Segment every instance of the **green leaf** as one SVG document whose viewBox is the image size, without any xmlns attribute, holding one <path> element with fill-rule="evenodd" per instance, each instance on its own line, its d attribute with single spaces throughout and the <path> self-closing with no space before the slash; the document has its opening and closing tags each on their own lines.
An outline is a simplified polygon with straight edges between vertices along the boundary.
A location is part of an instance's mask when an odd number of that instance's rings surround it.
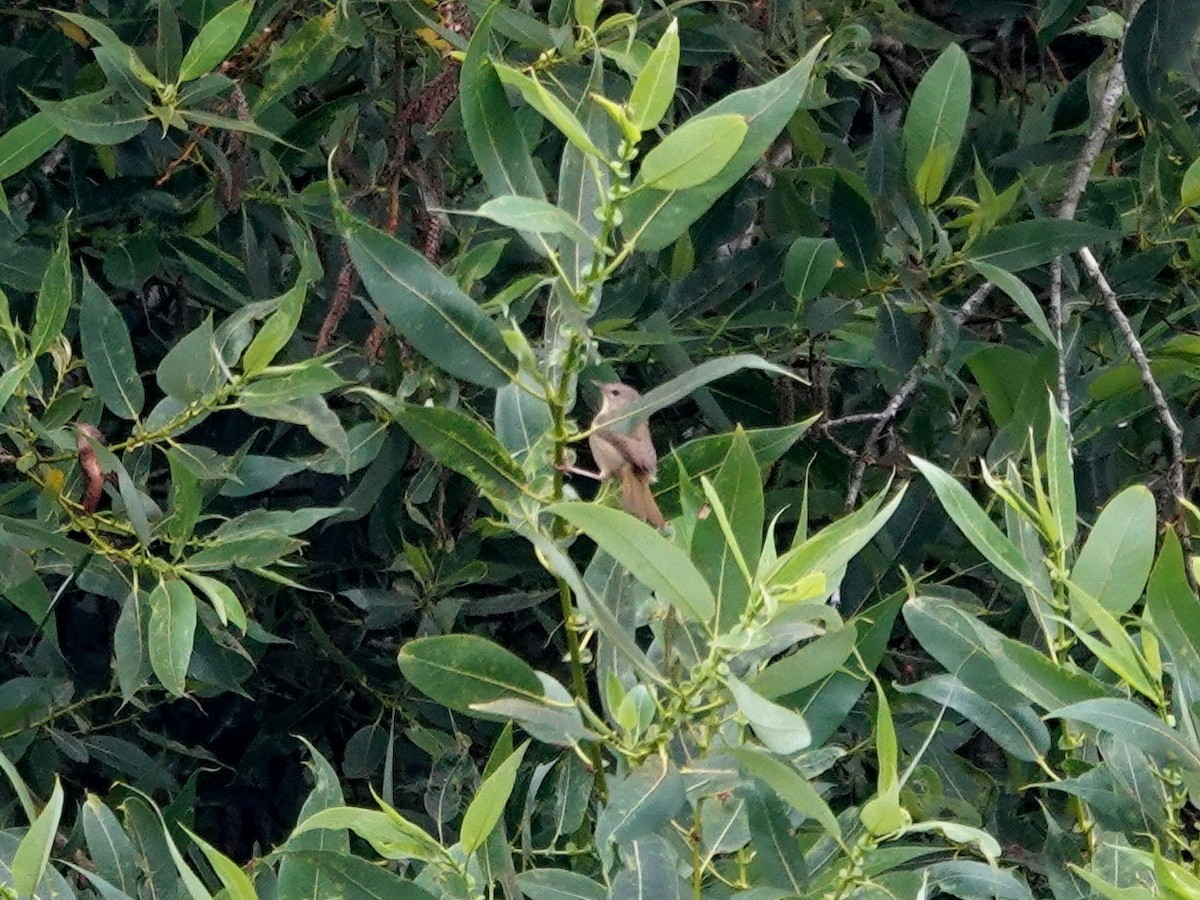
<svg viewBox="0 0 1200 900">
<path fill-rule="evenodd" d="M 670 822 L 684 805 L 686 798 L 683 779 L 672 763 L 662 756 L 653 755 L 623 779 L 611 781 L 608 799 L 596 820 L 594 841 L 603 854 L 611 852 L 610 846 L 613 842 L 620 846 L 644 836 L 658 831 Z"/>
<path fill-rule="evenodd" d="M 1146 592 L 1146 611 L 1176 668 L 1178 678 L 1195 682 L 1200 681 L 1200 617 L 1195 615 L 1197 600 L 1187 579 L 1185 557 L 1178 537 L 1172 529 L 1167 529 L 1164 535 L 1162 548 L 1150 576 Z"/>
<path fill-rule="evenodd" d="M 606 604 L 604 595 L 597 596 L 581 576 L 573 562 L 560 546 L 537 530 L 526 525 L 519 528 L 517 532 L 533 544 L 548 570 L 562 578 L 570 587 L 583 614 L 590 621 L 595 623 L 600 634 L 618 650 L 623 658 L 652 682 L 660 686 L 668 683 L 665 677 L 649 660 L 633 638 L 632 631 Z"/>
<path fill-rule="evenodd" d="M 192 900 L 213 900 L 212 895 L 208 892 L 203 883 L 182 856 L 171 832 L 157 807 L 154 807 L 169 854 L 179 875 L 184 889 Z"/>
<path fill-rule="evenodd" d="M 473 705 L 503 699 L 515 698 L 539 702 L 543 696 L 543 687 L 534 670 L 515 655 L 489 640 L 475 635 L 459 634 L 414 639 L 403 645 L 397 655 L 401 672 L 408 681 L 435 701 L 456 711 L 477 716 L 478 712 L 472 709 Z"/>
<path fill-rule="evenodd" d="M 499 7 L 492 4 L 475 27 L 462 67 L 459 82 L 459 100 L 467 143 L 488 189 L 493 196 L 515 195 L 543 199 L 545 194 L 529 151 L 505 94 L 504 89 L 487 54 L 493 19 Z M 543 256 L 548 255 L 551 247 L 544 239 L 526 236 L 526 242 Z"/>
<path fill-rule="evenodd" d="M 542 397 L 533 396 L 514 382 L 497 390 L 493 418 L 497 438 L 505 449 L 519 461 L 525 457 L 533 448 L 553 427 L 551 409 Z"/>
<path fill-rule="evenodd" d="M 579 245 L 588 246 L 593 245 L 593 240 L 580 223 L 563 210 L 539 198 L 505 195 L 489 200 L 471 214 L 483 217 L 519 231 L 540 234 L 556 234 L 565 236 Z"/>
<path fill-rule="evenodd" d="M 552 745 L 570 747 L 584 740 L 594 740 L 597 736 L 584 726 L 582 715 L 571 696 L 561 684 L 549 676 L 538 673 L 546 697 L 537 702 L 513 697 L 485 702 L 472 704 L 472 709 L 480 716 L 501 721 L 510 721 L 520 726 L 532 737 L 541 742 Z"/>
<path fill-rule="evenodd" d="M 227 625 L 230 621 L 245 634 L 248 624 L 246 614 L 234 591 L 221 581 L 184 569 L 179 572 L 184 578 L 203 593 L 213 607 L 222 623 Z"/>
<path fill-rule="evenodd" d="M 293 838 L 319 829 L 340 830 L 348 829 L 367 842 L 384 858 L 396 860 L 418 859 L 426 861 L 442 858 L 444 850 L 428 833 L 393 810 L 374 810 L 343 806 L 324 808 L 300 822 L 292 833 Z"/>
<path fill-rule="evenodd" d="M 123 601 L 113 636 L 114 669 L 123 700 L 128 702 L 145 683 L 151 672 L 147 649 L 147 615 L 142 602 L 143 592 L 131 592 Z"/>
<path fill-rule="evenodd" d="M 55 127 L 70 137 L 87 144 L 106 146 L 124 143 L 141 133 L 148 127 L 151 117 L 143 108 L 126 102 L 109 102 L 115 93 L 111 88 L 99 92 L 77 97 L 64 101 L 51 101 L 34 98 L 34 102 Z"/>
<path fill-rule="evenodd" d="M 785 288 L 798 301 L 802 303 L 815 299 L 827 284 L 835 269 L 839 254 L 837 242 L 827 238 L 800 237 L 795 240 L 789 249 L 784 261 L 783 277 Z"/>
<path fill-rule="evenodd" d="M 811 733 L 803 717 L 794 711 L 773 702 L 759 695 L 738 679 L 730 677 L 728 681 L 729 688 L 739 712 L 746 718 L 754 733 L 765 746 L 774 753 L 784 756 L 790 756 L 809 746 L 811 742 Z"/>
<path fill-rule="evenodd" d="M 680 45 L 677 20 L 673 18 L 635 81 L 627 104 L 632 121 L 636 128 L 643 132 L 659 124 L 674 98 L 680 53 Z"/>
<path fill-rule="evenodd" d="M 33 357 L 29 357 L 4 371 L 0 376 L 0 411 L 7 404 L 33 370 L 36 361 Z"/>
<path fill-rule="evenodd" d="M 194 642 L 197 612 L 195 596 L 185 582 L 179 579 L 161 580 L 149 596 L 150 612 L 148 628 L 148 639 L 151 667 L 162 684 L 175 696 L 182 696 L 185 691 L 185 680 Z"/>
<path fill-rule="evenodd" d="M 723 464 L 733 440 L 733 431 L 694 439 L 674 449 L 671 453 L 660 460 L 658 479 L 654 485 L 655 494 L 668 517 L 667 506 L 663 505 L 677 496 L 677 488 L 681 474 L 697 479 L 703 476 L 713 477 Z M 774 463 L 810 428 L 815 418 L 810 419 L 777 428 L 751 429 L 744 432 L 760 468 Z"/>
<path fill-rule="evenodd" d="M 155 69 L 160 78 L 167 82 L 173 82 L 178 75 L 180 61 L 183 53 L 181 32 L 178 18 L 174 4 L 166 0 L 158 0 L 158 13 L 155 60 Z"/>
<path fill-rule="evenodd" d="M 195 108 L 179 109 L 179 115 L 185 122 L 226 131 L 240 132 L 268 139 L 292 150 L 300 150 L 275 133 L 259 125 L 251 119 L 243 119 L 219 115 Z M 178 122 L 173 122 L 172 125 L 183 128 Z"/>
<path fill-rule="evenodd" d="M 243 372 L 248 376 L 258 374 L 269 365 L 292 337 L 299 323 L 308 289 L 308 282 L 301 278 L 293 287 L 279 298 L 278 309 L 268 317 L 250 343 L 242 357 Z"/>
<path fill-rule="evenodd" d="M 325 394 L 344 386 L 345 382 L 325 359 L 313 358 L 286 366 L 270 368 L 261 372 L 260 376 L 243 388 L 239 396 L 240 401 L 248 406 L 270 407 Z"/>
<path fill-rule="evenodd" d="M 750 844 L 754 850 L 754 866 L 764 883 L 787 889 L 771 896 L 779 898 L 804 895 L 809 885 L 808 868 L 804 857 L 796 852 L 796 833 L 786 807 L 774 793 L 751 784 L 738 792 L 746 798 L 746 816 L 750 837 Z"/>
<path fill-rule="evenodd" d="M 302 853 L 308 852 L 317 853 L 326 852 L 335 857 L 351 859 L 349 837 L 346 829 L 331 828 L 290 835 L 283 848 L 287 853 L 280 862 L 278 874 L 279 895 L 300 897 L 317 896 L 327 882 L 315 861 Z M 298 822 L 305 822 L 321 810 L 343 806 L 344 799 L 337 775 L 327 760 L 305 739 L 300 737 L 312 759 L 305 764 L 312 772 L 314 784 L 297 817 Z"/>
<path fill-rule="evenodd" d="M 186 404 L 199 400 L 211 394 L 224 383 L 223 368 L 215 337 L 211 313 L 199 326 L 179 340 L 161 360 L 156 371 L 157 383 L 167 396 Z"/>
<path fill-rule="evenodd" d="M 339 25 L 337 9 L 329 9 L 324 14 L 311 16 L 285 40 L 274 45 L 267 66 L 262 90 L 254 100 L 254 110 L 261 110 L 299 88 L 316 82 L 328 72 L 346 42 L 345 29 Z"/>
<path fill-rule="evenodd" d="M 225 888 L 228 900 L 258 900 L 258 896 L 251 881 L 238 865 L 181 823 L 182 829 L 200 848 Z"/>
<path fill-rule="evenodd" d="M 57 15 L 66 19 L 90 35 L 104 48 L 111 51 L 111 58 L 129 72 L 141 83 L 152 88 L 162 87 L 162 83 L 145 65 L 135 50 L 121 40 L 111 28 L 97 20 L 80 14 L 56 10 Z"/>
<path fill-rule="evenodd" d="M 573 145 L 586 154 L 602 161 L 606 157 L 593 141 L 574 114 L 558 97 L 553 94 L 534 76 L 527 75 L 517 69 L 501 64 L 492 64 L 501 82 L 517 89 L 527 103 L 560 131 Z"/>
<path fill-rule="evenodd" d="M 765 667 L 749 684 L 760 694 L 768 699 L 772 699 L 796 692 L 839 671 L 855 647 L 858 628 L 851 622 L 829 632 Z"/>
<path fill-rule="evenodd" d="M 1059 539 L 1065 547 L 1073 547 L 1077 536 L 1077 507 L 1072 456 L 1066 422 L 1054 399 L 1052 395 L 1048 399 L 1050 410 L 1050 419 L 1046 443 L 1046 463 L 1049 499 Z"/>
<path fill-rule="evenodd" d="M 632 420 L 646 417 L 677 402 L 701 387 L 718 379 L 745 369 L 756 369 L 801 380 L 789 370 L 770 362 L 755 354 L 736 354 L 728 357 L 710 359 L 647 392 L 638 400 L 626 407 L 620 415 L 607 421 L 606 427 Z"/>
<path fill-rule="evenodd" d="M 701 622 L 707 622 L 716 610 L 712 592 L 704 578 L 682 550 L 649 526 L 623 511 L 586 502 L 562 502 L 548 507 L 547 511 L 560 516 L 583 531 L 641 582 L 649 587 L 686 617 Z"/>
<path fill-rule="evenodd" d="M 910 455 L 910 459 L 931 485 L 943 507 L 959 529 L 985 558 L 1006 575 L 1021 584 L 1033 584 L 1025 557 L 1009 538 L 995 526 L 963 485 L 939 467 L 923 459 Z"/>
<path fill-rule="evenodd" d="M 1200 6 L 1185 0 L 1146 0 L 1129 23 L 1122 52 L 1122 58 L 1129 94 L 1141 110 L 1148 115 L 1164 115 L 1170 105 L 1168 82 L 1171 73 L 1185 71 L 1194 48 L 1195 35 L 1200 27 Z"/>
<path fill-rule="evenodd" d="M 1045 264 L 1057 257 L 1073 253 L 1081 248 L 1112 240 L 1117 236 L 1114 232 L 1088 223 L 1056 219 L 1036 219 L 998 228 L 983 236 L 968 252 L 967 261 L 973 264 L 983 263 L 1011 272 L 1017 272 Z"/>
<path fill-rule="evenodd" d="M 136 107 L 144 108 L 150 104 L 150 94 L 145 83 L 136 77 L 121 50 L 98 45 L 91 48 L 97 64 L 107 77 L 107 86 L 111 89 L 123 100 Z"/>
<path fill-rule="evenodd" d="M 283 536 L 256 536 L 241 538 L 227 538 L 190 556 L 187 561 L 188 567 L 195 571 L 223 571 L 233 566 L 249 569 L 255 569 L 271 565 L 304 544 L 300 540 Z"/>
<path fill-rule="evenodd" d="M 209 19 L 189 47 L 180 66 L 179 82 L 187 82 L 211 71 L 236 48 L 248 22 L 255 0 L 236 0 L 222 9 Z"/>
<path fill-rule="evenodd" d="M 1127 685 L 1153 701 L 1159 696 L 1160 674 L 1149 671 L 1148 661 L 1117 617 L 1110 613 L 1086 592 L 1074 590 L 1071 597 L 1073 618 L 1066 620 L 1055 617 L 1074 631 L 1079 640 Z M 1099 637 L 1088 634 L 1092 630 L 1099 632 Z"/>
<path fill-rule="evenodd" d="M 281 870 L 285 865 L 293 872 L 303 871 L 308 877 L 306 883 L 315 893 L 309 894 L 295 894 L 287 892 L 281 875 L 278 897 L 335 897 L 341 900 L 435 900 L 434 895 L 367 860 L 349 853 L 324 850 L 288 850 L 283 855 Z"/>
<path fill-rule="evenodd" d="M 99 288 L 84 268 L 82 283 L 80 315 L 80 338 L 84 359 L 91 381 L 104 405 L 114 414 L 123 419 L 136 419 L 144 406 L 144 389 L 138 373 L 129 331 L 123 316 Z"/>
<path fill-rule="evenodd" d="M 411 437 L 437 461 L 468 478 L 490 497 L 499 502 L 515 503 L 528 490 L 522 471 L 494 434 L 483 423 L 457 410 L 440 407 L 427 407 L 404 404 L 390 409 L 397 421 Z"/>
<path fill-rule="evenodd" d="M 243 402 L 240 406 L 243 412 L 256 417 L 302 425 L 319 441 L 336 453 L 340 459 L 345 459 L 351 454 L 348 437 L 337 416 L 330 408 L 323 396 L 307 396 L 285 403 L 255 404 Z"/>
<path fill-rule="evenodd" d="M 44 113 L 37 113 L 9 129 L 0 136 L 0 182 L 20 171 L 40 158 L 54 146 L 63 136 L 63 132 Z"/>
<path fill-rule="evenodd" d="M 590 236 L 585 243 L 570 238 L 557 241 L 557 249 L 563 269 L 572 283 L 582 285 L 596 258 L 596 240 L 603 226 L 594 213 L 603 205 L 613 181 L 613 172 L 606 166 L 597 166 L 594 160 L 569 143 L 563 149 L 559 166 L 555 203 Z M 585 89 L 593 102 L 583 102 L 579 110 L 582 124 L 597 145 L 610 155 L 615 154 L 617 138 L 601 103 L 595 100 L 595 91 L 603 89 L 604 73 L 602 66 L 594 66 Z M 584 311 L 570 312 L 577 302 L 569 297 L 565 285 L 559 284 L 553 289 L 552 302 L 563 312 L 569 312 L 573 319 L 580 317 Z M 560 313 L 551 307 L 551 315 L 556 316 Z"/>
<path fill-rule="evenodd" d="M 1200 157 L 1197 157 L 1186 170 L 1181 183 L 1181 205 L 1188 208 L 1193 208 L 1200 205 Z M 0 165 L 0 173 L 4 170 Z"/>
<path fill-rule="evenodd" d="M 962 142 L 970 109 L 971 89 L 971 72 L 967 55 L 957 43 L 950 43 L 922 78 L 915 91 L 906 116 L 903 132 L 906 168 L 916 188 L 918 199 L 927 206 L 935 203 L 943 191 L 950 168 Z M 940 163 L 934 168 L 926 167 L 932 158 Z M 925 178 L 919 177 L 924 167 Z"/>
<path fill-rule="evenodd" d="M 893 516 L 903 499 L 906 489 L 902 487 L 885 507 L 880 508 L 884 494 L 879 494 L 853 513 L 841 518 L 778 558 L 766 574 L 766 580 L 771 589 L 785 594 L 801 585 L 814 573 L 823 573 L 827 580 L 822 593 L 833 591 L 850 560 L 863 550 Z"/>
<path fill-rule="evenodd" d="M 1071 582 L 1073 587 L 1085 592 L 1114 616 L 1119 616 L 1130 610 L 1140 597 L 1153 564 L 1157 529 L 1157 517 L 1153 495 L 1142 485 L 1133 485 L 1110 500 L 1098 518 L 1072 569 Z M 1075 609 L 1072 616 L 1079 625 L 1088 620 Z"/>
<path fill-rule="evenodd" d="M 14 793 L 19 801 L 26 819 L 32 824 L 38 815 L 37 805 L 27 785 L 9 757 L 0 749 L 0 769 L 7 778 L 12 787 Z"/>
<path fill-rule="evenodd" d="M 45 872 L 56 837 L 64 799 L 61 785 L 56 777 L 50 800 L 23 836 L 11 860 L 11 888 L 20 896 L 33 895 Z"/>
<path fill-rule="evenodd" d="M 679 858 L 672 844 L 659 834 L 651 834 L 622 846 L 622 858 L 626 867 L 617 874 L 612 883 L 611 897 L 652 898 L 659 900 L 681 900 L 681 877 L 679 873 Z"/>
<path fill-rule="evenodd" d="M 1126 699 L 1094 699 L 1073 704 L 1048 713 L 1046 718 L 1060 718 L 1083 723 L 1112 734 L 1117 738 L 1142 750 L 1160 762 L 1177 761 L 1193 772 L 1200 771 L 1200 755 L 1183 736 L 1138 704 Z"/>
<path fill-rule="evenodd" d="M 877 706 L 875 726 L 875 740 L 878 765 L 876 795 L 861 808 L 859 819 L 871 835 L 880 836 L 891 834 L 899 831 L 911 822 L 911 816 L 900 803 L 899 754 L 897 735 L 887 696 L 878 680 L 873 675 L 869 678 L 875 686 Z"/>
<path fill-rule="evenodd" d="M 932 676 L 911 685 L 896 685 L 901 693 L 914 693 L 924 697 L 936 704 L 953 709 L 967 718 L 1014 758 L 1029 762 L 1035 762 L 1047 754 L 1050 747 L 1050 734 L 1046 727 L 1029 706 L 1001 706 L 990 696 L 985 696 L 973 690 L 952 674 Z"/>
<path fill-rule="evenodd" d="M 867 197 L 845 178 L 839 175 L 834 181 L 830 194 L 829 205 L 830 229 L 843 257 L 863 274 L 869 272 L 875 267 L 882 249 L 882 239 L 873 209 Z"/>
<path fill-rule="evenodd" d="M 731 749 L 730 754 L 747 774 L 763 782 L 794 810 L 806 818 L 816 821 L 830 837 L 841 840 L 841 828 L 836 817 L 809 781 L 784 761 L 748 747 Z"/>
<path fill-rule="evenodd" d="M 1020 692 L 1005 684 L 993 659 L 993 645 L 998 642 L 999 634 L 990 634 L 986 626 L 960 604 L 943 597 L 918 595 L 909 600 L 902 609 L 905 622 L 924 649 L 967 688 L 988 698 L 990 702 L 1007 709 L 1015 709 L 1026 705 L 1026 698 Z"/>
<path fill-rule="evenodd" d="M 815 62 L 824 44 L 822 39 L 788 71 L 762 86 L 736 92 L 705 110 L 698 119 L 734 114 L 744 117 L 748 129 L 737 151 L 716 177 L 685 191 L 667 192 L 651 189 L 639 191 L 628 199 L 625 205 L 622 232 L 627 238 L 636 234 L 638 249 L 648 252 L 656 252 L 670 245 L 758 162 L 794 114 L 805 94 Z"/>
<path fill-rule="evenodd" d="M 1056 344 L 1055 335 L 1040 305 L 1032 292 L 1021 279 L 1006 270 L 986 262 L 976 261 L 971 264 L 978 273 L 997 287 L 1013 300 L 1029 319 L 1048 344 L 1052 346 Z"/>
<path fill-rule="evenodd" d="M 30 355 L 35 357 L 47 351 L 62 333 L 73 298 L 73 285 L 67 228 L 64 224 L 59 242 L 51 256 L 40 286 L 35 309 L 33 325 L 30 334 Z"/>
<path fill-rule="evenodd" d="M 1025 882 L 1012 870 L 998 868 L 996 863 L 1001 849 L 995 838 L 978 829 L 947 822 L 931 822 L 912 827 L 913 832 L 936 830 L 952 841 L 976 844 L 989 861 L 985 862 L 965 859 L 950 860 L 934 863 L 925 870 L 931 889 L 949 896 L 983 898 L 990 900 L 1033 900 L 1034 896 Z M 1131 896 L 1124 900 L 1134 900 Z"/>
<path fill-rule="evenodd" d="M 88 849 L 89 857 L 95 866 L 97 872 L 115 887 L 131 896 L 136 896 L 138 874 L 134 846 L 113 813 L 96 794 L 89 793 L 81 809 L 80 817 Z"/>
<path fill-rule="evenodd" d="M 472 854 L 482 845 L 496 826 L 512 793 L 520 765 L 529 745 L 528 740 L 512 753 L 485 779 L 465 812 L 460 831 L 460 841 L 466 853 Z"/>
<path fill-rule="evenodd" d="M 734 431 L 728 454 L 711 482 L 732 532 L 733 544 L 716 514 L 696 522 L 690 544 L 690 556 L 713 590 L 718 606 L 718 633 L 724 633 L 736 623 L 744 610 L 751 587 L 736 560 L 739 554 L 751 573 L 757 569 L 763 534 L 764 502 L 760 467 L 743 429 L 739 427 Z"/>
<path fill-rule="evenodd" d="M 694 117 L 671 133 L 645 156 L 634 186 L 644 186 L 663 191 L 683 190 L 701 185 L 717 176 L 736 154 L 746 136 L 748 128 L 746 118 L 739 114 Z"/>
<path fill-rule="evenodd" d="M 609 900 L 609 894 L 604 886 L 581 874 L 558 868 L 541 868 L 526 870 L 518 875 L 518 885 L 525 896 L 531 900 Z"/>
<path fill-rule="evenodd" d="M 1111 692 L 1098 678 L 1074 667 L 1072 663 L 1056 663 L 1043 653 L 1028 645 L 1006 637 L 1001 637 L 998 646 L 988 645 L 995 664 L 1007 683 L 1044 709 L 1054 709 L 1077 702 L 1110 696 Z"/>
<path fill-rule="evenodd" d="M 339 221 L 353 261 L 369 294 L 395 328 L 429 361 L 453 376 L 488 387 L 499 387 L 509 382 L 516 365 L 496 326 L 473 300 L 459 289 L 455 283 L 410 247 L 359 219 L 342 211 Z"/>
</svg>

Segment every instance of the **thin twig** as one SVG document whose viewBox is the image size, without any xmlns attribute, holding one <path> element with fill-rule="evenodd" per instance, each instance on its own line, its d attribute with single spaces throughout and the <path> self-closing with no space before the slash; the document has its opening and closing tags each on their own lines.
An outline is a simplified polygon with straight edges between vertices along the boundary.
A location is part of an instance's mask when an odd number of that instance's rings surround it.
<svg viewBox="0 0 1200 900">
<path fill-rule="evenodd" d="M 848 484 L 845 505 L 847 511 L 852 510 L 860 494 L 866 470 L 875 447 L 904 405 L 915 391 L 922 378 L 933 365 L 933 360 L 940 350 L 940 342 L 936 336 L 926 356 L 911 368 L 900 387 L 892 396 L 886 406 L 878 413 L 873 426 L 853 466 Z M 990 282 L 986 282 L 973 292 L 953 314 L 953 323 L 960 328 L 974 313 L 979 306 L 990 294 L 994 287 Z"/>
<path fill-rule="evenodd" d="M 1125 76 L 1123 66 L 1124 38 L 1123 34 L 1095 112 L 1092 129 L 1076 162 L 1066 189 L 1056 211 L 1057 219 L 1073 220 L 1098 158 L 1111 132 L 1114 118 L 1125 88 Z M 1062 257 L 1052 260 L 1050 271 L 1050 292 L 1051 322 L 1057 350 L 1057 397 L 1060 410 L 1066 425 L 1068 445 L 1073 443 L 1070 396 L 1067 382 L 1066 353 L 1064 334 L 1067 319 L 1063 302 L 1063 282 Z M 1126 22 L 1130 21 L 1143 0 L 1131 0 L 1127 8 Z"/>
<path fill-rule="evenodd" d="M 826 429 L 842 427 L 876 421 L 884 415 L 884 411 L 874 411 L 872 412 L 850 414 L 836 418 L 826 420 L 821 423 L 822 427 Z"/>
<path fill-rule="evenodd" d="M 1128 318 L 1122 310 L 1116 293 L 1108 282 L 1091 250 L 1085 247 L 1078 251 L 1078 257 L 1099 291 L 1116 329 L 1123 339 L 1141 377 L 1142 382 L 1150 396 L 1161 423 L 1168 434 L 1171 451 L 1171 459 L 1168 471 L 1168 483 L 1174 499 L 1178 519 L 1183 522 L 1183 501 L 1186 497 L 1185 480 L 1185 458 L 1182 429 L 1178 423 L 1152 371 L 1150 362 Z"/>
</svg>

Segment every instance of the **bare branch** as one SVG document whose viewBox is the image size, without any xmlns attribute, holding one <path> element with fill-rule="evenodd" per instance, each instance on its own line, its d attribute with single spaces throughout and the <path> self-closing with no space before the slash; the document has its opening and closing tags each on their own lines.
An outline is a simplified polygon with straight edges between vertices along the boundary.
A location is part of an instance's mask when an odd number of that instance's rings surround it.
<svg viewBox="0 0 1200 900">
<path fill-rule="evenodd" d="M 1125 76 L 1123 67 L 1124 35 L 1123 36 L 1095 111 L 1092 127 L 1056 212 L 1057 218 L 1065 220 L 1074 219 L 1080 201 L 1105 142 L 1110 135 L 1116 111 L 1124 92 Z M 1058 405 L 1066 425 L 1068 444 L 1073 443 L 1070 402 L 1067 380 L 1064 334 L 1066 319 L 1062 294 L 1063 283 L 1062 257 L 1052 260 L 1050 271 L 1050 295 L 1051 321 L 1058 355 L 1057 388 Z M 1143 0 L 1131 0 L 1127 9 L 1127 21 L 1131 20 Z"/>
<path fill-rule="evenodd" d="M 1091 250 L 1085 247 L 1078 252 L 1078 257 L 1099 291 L 1116 329 L 1123 339 L 1138 370 L 1144 385 L 1151 398 L 1159 419 L 1168 435 L 1171 449 L 1171 459 L 1168 472 L 1168 482 L 1176 505 L 1176 513 L 1182 515 L 1182 502 L 1185 497 L 1185 457 L 1183 443 L 1183 433 L 1154 375 L 1149 361 L 1128 317 L 1124 314 L 1115 292 L 1108 282 Z"/>
<path fill-rule="evenodd" d="M 922 378 L 931 367 L 934 359 L 940 351 L 940 342 L 936 337 L 925 357 L 910 369 L 899 389 L 894 393 L 885 407 L 877 414 L 873 414 L 875 422 L 853 466 L 848 484 L 845 505 L 847 511 L 852 510 L 860 494 L 866 470 L 875 447 L 904 405 L 915 391 Z M 953 314 L 953 323 L 960 327 L 971 317 L 979 306 L 990 294 L 994 286 L 988 281 L 974 291 Z"/>
</svg>

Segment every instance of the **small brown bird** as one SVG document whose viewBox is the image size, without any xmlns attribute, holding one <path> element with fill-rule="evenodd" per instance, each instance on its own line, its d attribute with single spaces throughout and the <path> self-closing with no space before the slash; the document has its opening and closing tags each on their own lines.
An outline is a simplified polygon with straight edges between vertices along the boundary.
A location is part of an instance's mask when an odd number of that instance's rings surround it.
<svg viewBox="0 0 1200 900">
<path fill-rule="evenodd" d="M 574 472 L 603 480 L 611 478 L 619 479 L 625 510 L 656 528 L 662 528 L 666 523 L 650 488 L 657 471 L 657 456 L 646 418 L 627 418 L 613 423 L 612 427 L 604 427 L 618 417 L 641 396 L 638 391 L 626 384 L 614 382 L 599 385 L 603 403 L 592 421 L 589 443 L 598 468 L 598 474 L 572 468 Z"/>
</svg>

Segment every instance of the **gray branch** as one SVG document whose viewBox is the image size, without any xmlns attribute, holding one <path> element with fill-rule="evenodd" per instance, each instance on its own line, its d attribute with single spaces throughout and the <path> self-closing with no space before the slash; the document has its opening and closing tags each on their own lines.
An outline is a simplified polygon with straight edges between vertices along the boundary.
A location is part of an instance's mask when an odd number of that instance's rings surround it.
<svg viewBox="0 0 1200 900">
<path fill-rule="evenodd" d="M 848 484 L 845 505 L 847 511 L 852 510 L 860 494 L 865 473 L 875 447 L 931 367 L 940 351 L 940 342 L 936 337 L 925 357 L 911 368 L 898 390 L 892 395 L 884 409 L 876 414 L 870 414 L 875 423 L 854 463 Z M 960 328 L 972 316 L 980 305 L 990 294 L 994 286 L 989 282 L 985 282 L 968 297 L 952 316 L 954 324 Z M 866 420 L 860 415 L 859 420 Z M 843 420 L 836 420 L 839 425 Z"/>
<path fill-rule="evenodd" d="M 1095 284 L 1117 331 L 1123 339 L 1140 375 L 1142 382 L 1151 398 L 1159 419 L 1168 435 L 1171 450 L 1168 474 L 1168 483 L 1174 499 L 1177 513 L 1182 513 L 1182 501 L 1186 498 L 1185 479 L 1185 457 L 1183 443 L 1183 433 L 1152 371 L 1150 363 L 1128 317 L 1124 313 L 1114 290 L 1108 282 L 1091 250 L 1085 247 L 1078 252 L 1078 256 L 1089 276 Z"/>
<path fill-rule="evenodd" d="M 1125 76 L 1122 62 L 1124 47 L 1123 35 L 1095 112 L 1092 129 L 1076 162 L 1066 189 L 1056 212 L 1057 218 L 1065 220 L 1074 219 L 1078 206 L 1103 147 L 1111 132 L 1116 112 L 1125 89 Z M 1057 349 L 1057 388 L 1058 404 L 1067 428 L 1068 444 L 1072 442 L 1070 398 L 1067 384 L 1065 334 L 1066 318 L 1062 294 L 1063 282 L 1062 257 L 1052 260 L 1050 271 L 1050 301 L 1051 321 Z M 1143 0 L 1132 0 L 1127 5 L 1127 22 L 1131 20 Z"/>
</svg>

